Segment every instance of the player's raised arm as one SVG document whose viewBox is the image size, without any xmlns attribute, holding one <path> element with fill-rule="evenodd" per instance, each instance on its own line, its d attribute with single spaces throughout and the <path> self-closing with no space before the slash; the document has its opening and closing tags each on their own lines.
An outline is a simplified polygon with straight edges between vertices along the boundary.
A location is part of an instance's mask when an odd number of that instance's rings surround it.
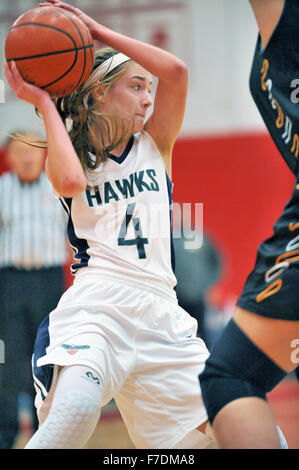
<svg viewBox="0 0 299 470">
<path fill-rule="evenodd" d="M 9 64 L 5 62 L 4 67 L 7 80 L 17 97 L 31 104 L 37 108 L 41 114 L 45 125 L 47 140 L 47 159 L 46 163 L 47 175 L 57 193 L 66 197 L 71 197 L 82 191 L 86 186 L 86 179 L 80 162 L 68 134 L 56 108 L 49 94 L 45 91 L 24 81 L 17 68 L 15 61 Z"/>
<path fill-rule="evenodd" d="M 188 72 L 185 63 L 177 57 L 166 51 L 152 45 L 131 38 L 114 31 L 96 22 L 78 9 L 72 6 L 57 0 L 50 0 L 50 3 L 56 6 L 65 8 L 74 13 L 83 21 L 89 29 L 93 37 L 125 54 L 153 75 L 159 79 L 153 111 L 145 125 L 145 130 L 151 135 L 163 157 L 167 169 L 170 173 L 171 157 L 172 149 L 182 125 L 185 110 L 188 82 Z"/>
<path fill-rule="evenodd" d="M 258 25 L 261 37 L 263 47 L 265 48 L 278 22 L 283 10 L 284 4 L 284 0 L 250 0 L 251 5 Z"/>
<path fill-rule="evenodd" d="M 98 37 L 114 48 L 124 53 L 159 79 L 153 111 L 145 125 L 145 130 L 152 136 L 164 159 L 167 168 L 170 172 L 170 162 L 172 149 L 181 127 L 185 110 L 188 80 L 188 73 L 185 64 L 179 59 L 173 55 L 159 48 L 122 35 L 99 24 L 98 31 Z"/>
</svg>

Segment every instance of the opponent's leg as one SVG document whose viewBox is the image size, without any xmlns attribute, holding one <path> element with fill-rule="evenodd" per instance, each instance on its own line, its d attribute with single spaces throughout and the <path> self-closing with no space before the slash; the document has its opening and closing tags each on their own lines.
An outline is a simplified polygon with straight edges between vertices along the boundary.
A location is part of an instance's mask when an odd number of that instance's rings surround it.
<svg viewBox="0 0 299 470">
<path fill-rule="evenodd" d="M 266 395 L 288 374 L 280 367 L 255 344 L 251 340 L 233 320 L 231 320 L 222 335 L 216 343 L 206 364 L 204 372 L 200 376 L 200 382 L 204 400 L 219 448 L 279 448 L 286 446 L 281 440 L 272 411 L 266 400 Z"/>
<path fill-rule="evenodd" d="M 91 436 L 96 426 L 100 416 L 100 404 L 102 392 L 102 386 L 101 381 L 97 373 L 92 369 L 85 366 L 76 365 L 62 368 L 59 374 L 51 408 L 47 418 L 25 447 L 27 449 L 73 449 L 82 448 Z"/>
<path fill-rule="evenodd" d="M 281 445 L 276 426 L 276 421 L 268 402 L 262 399 L 253 397 L 248 397 L 235 400 L 229 403 L 223 408 L 219 412 L 215 418 L 213 424 L 213 430 L 218 446 L 223 449 L 227 448 L 242 449 L 256 449 L 260 448 L 269 449 L 280 449 Z"/>
<path fill-rule="evenodd" d="M 267 401 L 253 397 L 248 398 L 242 398 L 228 403 L 217 415 L 213 424 L 213 429 L 219 446 L 223 448 L 229 447 L 234 441 L 234 447 L 257 447 L 257 444 L 269 449 L 286 447 L 286 443 L 281 431 L 276 425 L 276 421 L 271 408 Z M 246 335 L 270 358 L 284 370 L 288 372 L 294 368 L 294 364 L 291 360 L 291 341 L 299 332 L 299 323 L 291 321 L 287 322 L 280 320 L 268 318 L 264 318 L 240 308 L 238 308 L 233 319 Z M 230 424 L 230 431 L 229 435 L 225 430 L 228 419 Z"/>
<path fill-rule="evenodd" d="M 299 339 L 299 321 L 284 320 L 265 317 L 238 307 L 233 318 L 236 323 L 242 330 L 249 339 L 273 361 L 282 369 L 286 372 L 291 372 L 297 368 L 293 358 L 294 352 L 294 340 Z"/>
</svg>

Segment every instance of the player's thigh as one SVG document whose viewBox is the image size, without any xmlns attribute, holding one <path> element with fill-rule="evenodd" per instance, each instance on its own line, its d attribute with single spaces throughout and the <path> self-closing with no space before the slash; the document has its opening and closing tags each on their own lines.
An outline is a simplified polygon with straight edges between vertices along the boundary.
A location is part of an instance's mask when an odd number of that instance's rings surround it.
<svg viewBox="0 0 299 470">
<path fill-rule="evenodd" d="M 115 399 L 120 410 L 131 438 L 137 448 L 171 448 L 191 431 L 199 427 L 207 421 L 207 414 L 202 399 L 198 376 L 203 370 L 205 362 L 209 354 L 203 342 L 198 338 L 193 338 L 189 343 L 179 347 L 179 351 L 175 351 L 176 346 L 165 348 L 163 356 L 161 350 L 161 361 L 157 359 L 157 351 L 155 351 L 156 363 L 150 365 L 142 371 L 131 375 Z"/>
<path fill-rule="evenodd" d="M 298 364 L 296 353 L 296 348 L 299 344 L 299 321 L 289 321 L 262 316 L 238 307 L 234 316 L 234 320 L 249 338 L 268 356 L 280 367 L 287 372 L 293 371 Z"/>
</svg>

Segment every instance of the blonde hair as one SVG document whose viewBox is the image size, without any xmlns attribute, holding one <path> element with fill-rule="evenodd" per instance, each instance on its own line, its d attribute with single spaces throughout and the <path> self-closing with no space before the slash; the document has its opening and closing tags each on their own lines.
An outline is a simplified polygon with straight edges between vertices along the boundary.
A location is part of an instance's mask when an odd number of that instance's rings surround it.
<svg viewBox="0 0 299 470">
<path fill-rule="evenodd" d="M 3 132 L 0 133 L 5 136 L 5 139 L 3 143 L 3 147 L 7 150 L 10 145 L 13 141 L 20 141 L 27 144 L 40 148 L 46 148 L 45 141 L 42 136 L 38 133 L 37 132 L 23 129 L 15 129 L 9 133 Z"/>
<path fill-rule="evenodd" d="M 67 129 L 75 149 L 84 168 L 96 169 L 101 162 L 107 158 L 107 154 L 123 142 L 126 137 L 132 133 L 133 127 L 133 120 L 112 114 L 102 113 L 99 108 L 99 104 L 93 97 L 92 91 L 100 85 L 104 87 L 104 97 L 107 94 L 119 78 L 127 70 L 129 62 L 125 62 L 109 72 L 100 78 L 96 78 L 88 87 L 84 87 L 84 83 L 73 93 L 64 98 L 59 98 L 55 100 L 58 111 Z M 114 49 L 108 47 L 96 51 L 93 71 L 113 55 L 119 53 Z M 90 153 L 94 154 L 96 158 L 90 158 Z"/>
<path fill-rule="evenodd" d="M 104 87 L 104 97 L 108 93 L 111 88 L 127 69 L 130 61 L 128 61 L 119 65 L 109 72 L 100 78 L 96 78 L 88 87 L 84 87 L 84 82 L 74 93 L 62 98 L 52 98 L 67 130 L 72 142 L 83 168 L 95 169 L 105 160 L 110 152 L 124 141 L 133 131 L 133 119 L 126 118 L 113 114 L 101 113 L 98 102 L 93 97 L 92 91 L 101 85 Z M 93 71 L 109 58 L 118 53 L 118 51 L 110 47 L 106 47 L 96 51 L 93 69 Z M 33 146 L 43 148 L 47 148 L 47 142 L 44 140 L 31 138 L 25 134 L 17 133 L 18 134 L 8 136 Z M 94 159 L 90 157 L 90 153 L 94 155 Z M 37 109 L 36 110 L 37 114 L 40 115 Z"/>
</svg>

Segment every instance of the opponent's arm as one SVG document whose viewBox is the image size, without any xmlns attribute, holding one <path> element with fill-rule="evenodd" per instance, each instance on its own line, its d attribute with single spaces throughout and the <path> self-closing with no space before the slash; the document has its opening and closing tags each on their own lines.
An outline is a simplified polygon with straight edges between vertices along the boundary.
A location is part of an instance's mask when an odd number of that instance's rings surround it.
<svg viewBox="0 0 299 470">
<path fill-rule="evenodd" d="M 49 94 L 45 91 L 35 86 L 24 81 L 17 68 L 15 63 L 11 62 L 9 66 L 8 62 L 4 64 L 6 78 L 17 97 L 35 106 L 41 113 L 45 126 L 47 141 L 47 150 L 46 169 L 47 175 L 57 193 L 62 196 L 67 197 L 72 197 L 84 190 L 86 186 L 86 179 L 83 169 L 61 118 Z"/>
<path fill-rule="evenodd" d="M 259 28 L 263 48 L 265 48 L 278 22 L 284 7 L 284 0 L 250 0 L 251 5 Z"/>
</svg>

